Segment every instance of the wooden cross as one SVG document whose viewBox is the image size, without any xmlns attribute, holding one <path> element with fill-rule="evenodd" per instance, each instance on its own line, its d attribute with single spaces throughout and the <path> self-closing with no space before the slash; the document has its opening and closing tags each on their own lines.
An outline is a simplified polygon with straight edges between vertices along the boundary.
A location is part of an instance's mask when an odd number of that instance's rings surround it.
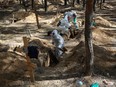
<svg viewBox="0 0 116 87">
<path fill-rule="evenodd" d="M 34 74 L 33 65 L 31 62 L 31 61 L 28 55 L 25 53 L 26 58 L 25 59 L 27 60 L 27 64 L 29 72 L 31 82 L 35 82 Z M 29 41 L 29 38 L 25 37 L 23 37 L 24 49 L 27 49 Z"/>
</svg>

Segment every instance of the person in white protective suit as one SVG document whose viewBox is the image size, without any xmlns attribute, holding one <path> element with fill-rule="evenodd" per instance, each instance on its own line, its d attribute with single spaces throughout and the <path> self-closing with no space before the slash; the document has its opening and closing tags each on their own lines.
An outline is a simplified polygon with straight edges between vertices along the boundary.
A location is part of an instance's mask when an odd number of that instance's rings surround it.
<svg viewBox="0 0 116 87">
<path fill-rule="evenodd" d="M 65 12 L 64 15 L 64 19 L 66 20 L 70 23 L 71 21 L 73 23 L 76 29 L 78 29 L 77 19 L 77 15 L 75 11 L 68 11 L 70 12 Z"/>
<path fill-rule="evenodd" d="M 55 46 L 55 54 L 56 58 L 59 58 L 63 53 L 62 48 L 63 50 L 64 44 L 64 40 L 60 34 L 59 34 L 57 30 L 53 30 L 51 34 L 52 39 L 53 43 Z"/>
<path fill-rule="evenodd" d="M 69 21 L 64 18 L 62 18 L 57 25 L 61 30 L 61 33 L 64 34 L 68 32 L 70 27 L 71 27 L 71 24 L 68 22 Z"/>
</svg>

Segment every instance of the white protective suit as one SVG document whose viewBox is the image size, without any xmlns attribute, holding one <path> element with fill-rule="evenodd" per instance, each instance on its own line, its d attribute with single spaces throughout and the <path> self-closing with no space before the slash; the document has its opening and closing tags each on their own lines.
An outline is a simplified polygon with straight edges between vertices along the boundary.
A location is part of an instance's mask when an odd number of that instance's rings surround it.
<svg viewBox="0 0 116 87">
<path fill-rule="evenodd" d="M 78 28 L 77 19 L 77 15 L 75 11 L 68 11 L 70 12 L 65 12 L 64 15 L 64 19 L 68 21 L 69 23 L 72 22 L 76 28 L 77 30 Z M 75 18 L 74 16 L 75 14 Z"/>
<path fill-rule="evenodd" d="M 64 18 L 60 20 L 60 25 L 58 27 L 62 30 L 60 31 L 64 34 L 65 32 L 69 32 L 68 31 L 71 26 L 71 24 L 67 21 L 69 20 L 67 20 Z"/>
<path fill-rule="evenodd" d="M 63 51 L 59 49 L 62 49 L 64 46 L 64 40 L 60 34 L 59 35 L 57 30 L 53 30 L 51 34 L 52 38 L 52 40 L 56 48 L 55 49 L 55 54 L 56 58 L 58 58 L 62 55 Z"/>
</svg>

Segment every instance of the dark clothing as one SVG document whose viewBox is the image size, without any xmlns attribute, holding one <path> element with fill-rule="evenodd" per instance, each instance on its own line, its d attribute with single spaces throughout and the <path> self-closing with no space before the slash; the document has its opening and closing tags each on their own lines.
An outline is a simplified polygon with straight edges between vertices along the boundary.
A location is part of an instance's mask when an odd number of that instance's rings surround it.
<svg viewBox="0 0 116 87">
<path fill-rule="evenodd" d="M 30 58 L 34 58 L 38 59 L 38 53 L 39 55 L 38 47 L 36 46 L 28 46 L 28 55 Z"/>
<path fill-rule="evenodd" d="M 51 49 L 48 51 L 48 54 L 50 58 L 50 65 L 54 64 L 58 64 L 60 62 L 58 60 Z"/>
</svg>

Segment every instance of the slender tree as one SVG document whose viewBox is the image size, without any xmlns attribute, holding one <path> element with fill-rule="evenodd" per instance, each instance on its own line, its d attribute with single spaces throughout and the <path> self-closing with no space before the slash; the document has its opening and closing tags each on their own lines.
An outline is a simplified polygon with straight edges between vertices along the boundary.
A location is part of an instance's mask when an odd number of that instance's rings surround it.
<svg viewBox="0 0 116 87">
<path fill-rule="evenodd" d="M 94 54 L 93 50 L 92 37 L 91 25 L 92 21 L 93 11 L 93 0 L 87 0 L 86 6 L 85 19 L 85 49 L 86 53 L 85 66 L 85 75 L 91 75 L 93 71 L 94 61 Z"/>
<path fill-rule="evenodd" d="M 80 0 L 75 1 L 79 4 L 80 4 Z"/>
<path fill-rule="evenodd" d="M 59 9 L 58 0 L 56 0 L 57 4 L 57 18 L 59 14 Z"/>
<path fill-rule="evenodd" d="M 41 27 L 39 23 L 38 14 L 37 13 L 35 1 L 33 1 L 33 6 L 35 7 L 33 7 L 36 18 L 36 21 L 38 29 Z"/>
<path fill-rule="evenodd" d="M 96 8 L 95 10 L 96 6 L 96 0 L 94 0 L 93 3 L 93 9 L 95 12 Z"/>
<path fill-rule="evenodd" d="M 44 4 L 45 12 L 47 12 L 47 0 L 44 0 Z"/>
<path fill-rule="evenodd" d="M 103 0 L 103 2 L 104 4 L 106 0 Z"/>
<path fill-rule="evenodd" d="M 99 0 L 95 0 L 97 1 L 98 4 L 99 2 Z"/>
<path fill-rule="evenodd" d="M 22 0 L 22 3 L 26 12 L 27 12 L 27 4 L 25 0 Z"/>
<path fill-rule="evenodd" d="M 31 0 L 31 6 L 33 10 L 34 8 L 34 0 Z"/>
<path fill-rule="evenodd" d="M 86 0 L 83 0 L 83 8 L 85 8 Z"/>
<path fill-rule="evenodd" d="M 22 4 L 22 0 L 19 0 L 20 6 Z"/>
<path fill-rule="evenodd" d="M 64 0 L 64 4 L 66 7 L 67 3 L 68 0 Z"/>
<path fill-rule="evenodd" d="M 100 3 L 100 9 L 102 9 L 102 6 L 103 0 L 101 0 Z"/>
<path fill-rule="evenodd" d="M 106 0 L 100 0 L 100 9 L 102 9 L 103 2 L 104 4 Z"/>
<path fill-rule="evenodd" d="M 75 7 L 75 0 L 73 0 L 72 6 Z"/>
</svg>

